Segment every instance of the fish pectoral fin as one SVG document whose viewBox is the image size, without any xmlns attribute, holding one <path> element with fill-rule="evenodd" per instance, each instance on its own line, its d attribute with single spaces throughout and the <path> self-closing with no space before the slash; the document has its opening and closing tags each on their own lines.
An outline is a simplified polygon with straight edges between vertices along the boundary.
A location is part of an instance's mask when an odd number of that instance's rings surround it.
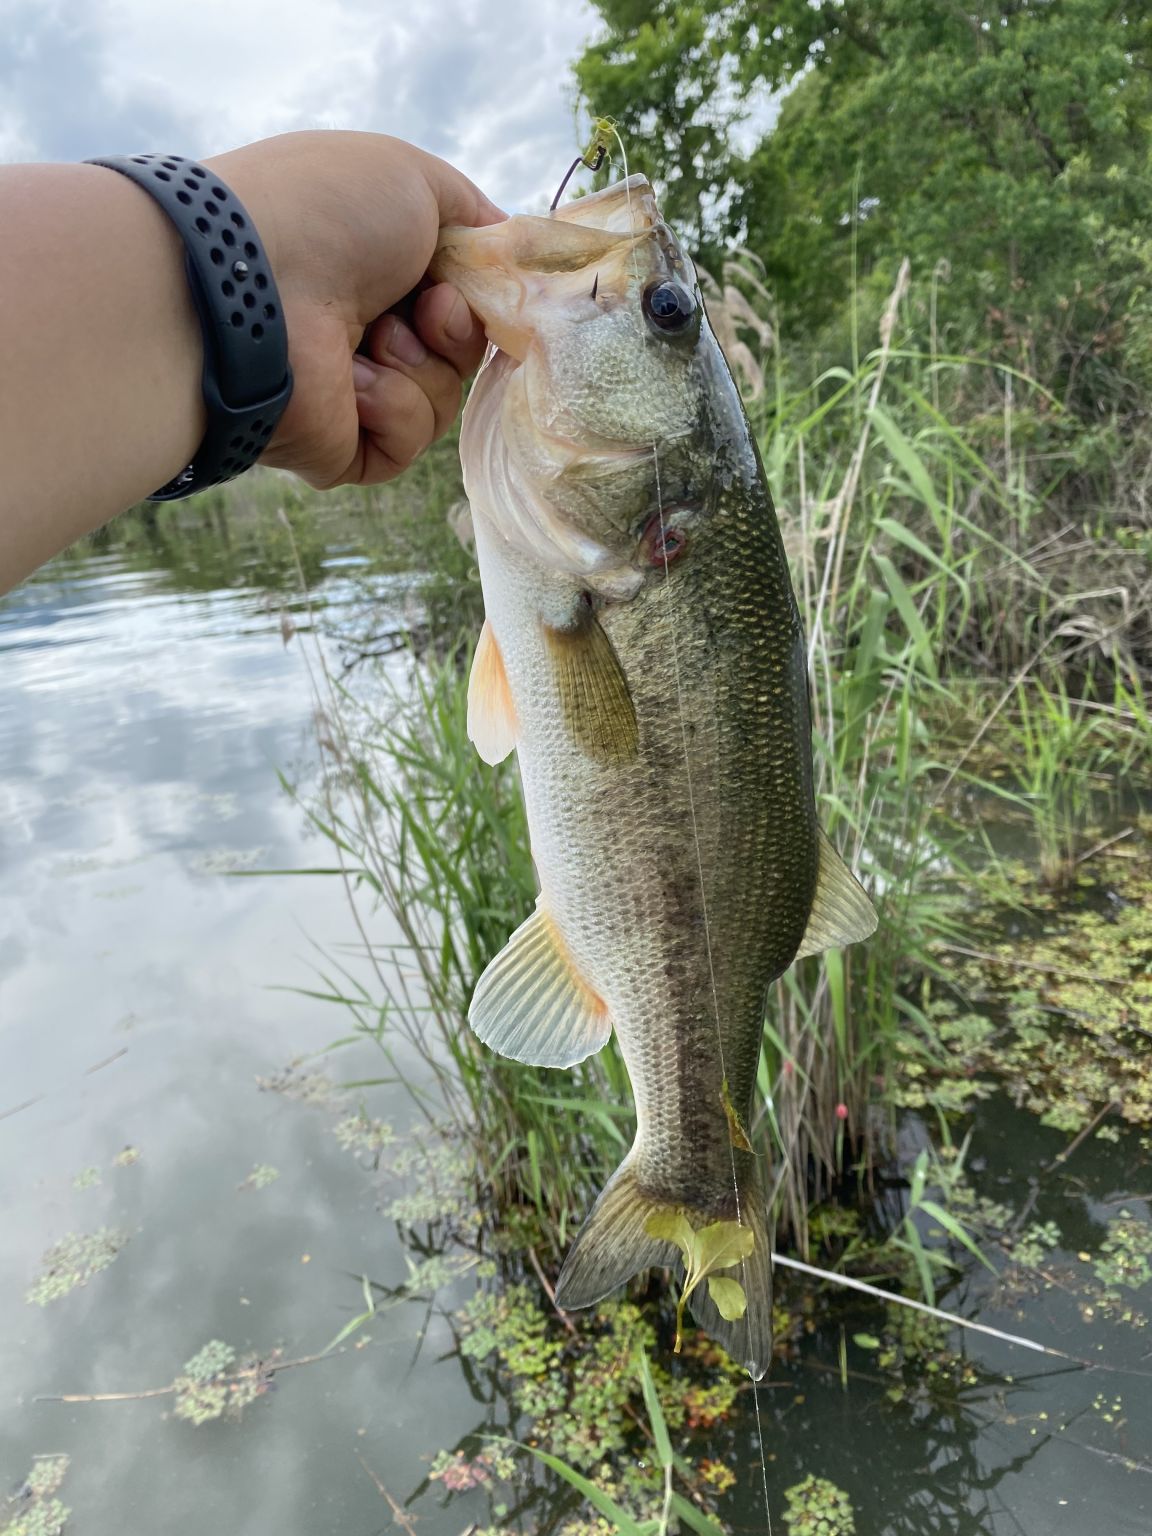
<svg viewBox="0 0 1152 1536">
<path fill-rule="evenodd" d="M 467 732 L 482 759 L 492 766 L 504 760 L 517 744 L 518 726 L 515 708 L 502 657 L 489 620 L 485 619 L 473 659 L 468 691 Z"/>
<path fill-rule="evenodd" d="M 469 1023 L 479 1039 L 498 1053 L 526 1064 L 560 1068 L 571 1067 L 601 1049 L 610 1037 L 612 1025 L 605 1003 L 578 973 L 550 916 L 540 906 L 513 934 L 504 949 L 492 960 L 478 981 L 469 1010 Z"/>
<path fill-rule="evenodd" d="M 877 927 L 878 917 L 870 898 L 844 862 L 824 832 L 820 830 L 818 834 L 819 865 L 817 885 L 806 929 L 795 959 L 861 941 L 869 937 Z"/>
<path fill-rule="evenodd" d="M 628 684 L 614 647 L 594 614 L 588 613 L 571 629 L 557 629 L 545 624 L 543 631 L 565 722 L 576 744 L 589 758 L 602 765 L 621 763 L 636 758 L 639 732 Z"/>
</svg>

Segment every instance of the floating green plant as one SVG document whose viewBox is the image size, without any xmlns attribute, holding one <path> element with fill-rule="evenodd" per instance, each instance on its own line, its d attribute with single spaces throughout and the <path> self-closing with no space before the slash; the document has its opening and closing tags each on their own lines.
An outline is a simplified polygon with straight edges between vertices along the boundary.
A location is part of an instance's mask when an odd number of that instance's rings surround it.
<svg viewBox="0 0 1152 1536">
<path fill-rule="evenodd" d="M 1108 1223 L 1107 1233 L 1093 1265 L 1095 1275 L 1102 1285 L 1111 1290 L 1121 1287 L 1137 1289 L 1152 1281 L 1152 1225 L 1133 1219 L 1127 1211 L 1121 1211 L 1118 1218 Z"/>
<path fill-rule="evenodd" d="M 333 1133 L 342 1146 L 347 1150 L 366 1155 L 377 1156 L 381 1151 L 395 1142 L 396 1136 L 391 1124 L 371 1117 L 361 1110 L 345 1116 L 333 1127 Z"/>
<path fill-rule="evenodd" d="M 947 1112 L 966 1108 L 1000 1084 L 1045 1124 L 1072 1135 L 1089 1129 L 1108 1114 L 1141 1127 L 1152 1126 L 1152 1078 L 1147 1069 L 1147 1047 L 1152 1021 L 1152 848 L 1146 834 L 1126 841 L 1078 878 L 1073 901 L 1062 906 L 1050 902 L 1026 873 L 1017 882 L 1018 896 L 1043 920 L 1039 931 L 1005 940 L 992 927 L 946 957 L 951 977 L 989 1016 L 961 1010 L 951 1000 L 934 999 L 923 1012 L 920 1034 L 908 1036 L 901 1065 L 901 1101 L 911 1106 L 932 1104 Z M 1104 1123 L 1098 1126 L 1108 1139 L 1117 1129 Z M 985 921 L 995 924 L 1003 915 L 991 912 Z"/>
<path fill-rule="evenodd" d="M 173 1384 L 175 1416 L 199 1426 L 225 1416 L 239 1417 L 243 1410 L 268 1390 L 271 1379 L 265 1364 L 253 1358 L 240 1362 L 233 1347 L 220 1340 L 212 1340 L 187 1361 Z"/>
<path fill-rule="evenodd" d="M 791 1536 L 854 1536 L 856 1529 L 851 1501 L 846 1493 L 827 1479 L 811 1474 L 798 1483 L 785 1491 L 786 1506 L 784 1520 Z"/>
<path fill-rule="evenodd" d="M 256 1164 L 238 1187 L 239 1191 L 261 1190 L 277 1180 L 280 1176 L 280 1172 L 276 1167 L 266 1164 Z"/>
<path fill-rule="evenodd" d="M 61 1536 L 72 1513 L 56 1496 L 63 1483 L 70 1461 L 70 1456 L 53 1454 L 35 1457 L 31 1469 L 17 1492 L 5 1503 L 0 1504 L 0 1536 Z"/>
<path fill-rule="evenodd" d="M 85 1285 L 98 1273 L 110 1266 L 129 1239 L 127 1233 L 110 1229 L 102 1229 L 92 1234 L 68 1234 L 51 1247 L 42 1258 L 42 1273 L 26 1294 L 26 1299 L 33 1304 L 44 1306 L 69 1294 L 72 1290 Z"/>
</svg>

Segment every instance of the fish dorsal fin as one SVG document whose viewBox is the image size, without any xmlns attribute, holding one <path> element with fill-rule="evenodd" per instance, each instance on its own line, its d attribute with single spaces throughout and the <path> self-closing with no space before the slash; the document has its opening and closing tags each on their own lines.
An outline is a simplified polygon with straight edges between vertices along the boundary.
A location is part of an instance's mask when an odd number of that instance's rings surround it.
<svg viewBox="0 0 1152 1536">
<path fill-rule="evenodd" d="M 578 973 L 551 918 L 541 905 L 512 935 L 504 949 L 490 963 L 478 981 L 469 1010 L 469 1023 L 479 1039 L 498 1053 L 527 1064 L 559 1068 L 571 1067 L 602 1048 L 610 1037 L 612 1025 L 605 1004 Z"/>
<path fill-rule="evenodd" d="M 485 619 L 474 655 L 468 688 L 467 731 L 481 758 L 491 766 L 500 763 L 516 746 L 518 726 L 514 704 L 501 653 L 493 633 L 490 621 Z"/>
<path fill-rule="evenodd" d="M 627 682 L 613 645 L 594 614 L 588 613 L 573 629 L 556 629 L 544 624 L 544 635 L 566 725 L 578 747 L 590 758 L 603 765 L 622 763 L 637 756 L 638 730 L 635 712 Z"/>
<path fill-rule="evenodd" d="M 796 959 L 867 939 L 875 930 L 879 919 L 870 898 L 843 861 L 823 831 L 818 830 L 819 867 L 817 885 L 807 926 Z"/>
</svg>

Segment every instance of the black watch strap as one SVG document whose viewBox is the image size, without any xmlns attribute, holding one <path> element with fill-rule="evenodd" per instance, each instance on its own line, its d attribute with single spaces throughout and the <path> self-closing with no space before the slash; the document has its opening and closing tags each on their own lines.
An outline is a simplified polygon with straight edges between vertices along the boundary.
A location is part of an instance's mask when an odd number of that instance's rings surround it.
<svg viewBox="0 0 1152 1536">
<path fill-rule="evenodd" d="M 147 154 L 128 157 L 102 157 L 86 162 L 114 170 L 135 182 L 159 203 L 179 230 L 185 245 L 185 269 L 204 338 L 203 392 L 207 411 L 207 430 L 191 465 L 147 499 L 154 501 L 176 500 L 225 481 L 249 469 L 262 453 L 293 391 L 286 327 L 270 263 L 250 218 L 233 192 L 209 169 L 178 155 Z"/>
</svg>

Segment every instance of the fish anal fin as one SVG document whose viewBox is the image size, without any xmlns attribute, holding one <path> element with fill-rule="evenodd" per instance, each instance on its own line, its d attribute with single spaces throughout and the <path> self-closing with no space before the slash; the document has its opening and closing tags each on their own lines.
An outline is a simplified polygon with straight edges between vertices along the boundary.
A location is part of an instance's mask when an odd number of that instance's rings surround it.
<svg viewBox="0 0 1152 1536">
<path fill-rule="evenodd" d="M 878 921 L 875 909 L 868 895 L 844 862 L 824 832 L 818 832 L 819 866 L 817 884 L 806 930 L 795 958 L 799 958 L 864 940 L 875 931 Z"/>
<path fill-rule="evenodd" d="M 493 959 L 478 981 L 469 1010 L 469 1022 L 476 1036 L 497 1053 L 527 1064 L 560 1068 L 571 1067 L 604 1047 L 613 1029 L 606 1005 L 578 972 L 551 917 L 542 905 L 514 932 L 504 949 Z"/>
<path fill-rule="evenodd" d="M 637 720 L 627 681 L 613 645 L 594 614 L 588 613 L 572 629 L 557 629 L 545 624 L 543 630 L 566 724 L 577 746 L 592 760 L 604 766 L 625 762 L 635 758 L 639 744 Z"/>
<path fill-rule="evenodd" d="M 518 726 L 515 708 L 501 653 L 489 620 L 485 619 L 474 655 L 468 688 L 467 731 L 481 758 L 490 765 L 498 764 L 513 750 L 517 742 Z"/>
</svg>

